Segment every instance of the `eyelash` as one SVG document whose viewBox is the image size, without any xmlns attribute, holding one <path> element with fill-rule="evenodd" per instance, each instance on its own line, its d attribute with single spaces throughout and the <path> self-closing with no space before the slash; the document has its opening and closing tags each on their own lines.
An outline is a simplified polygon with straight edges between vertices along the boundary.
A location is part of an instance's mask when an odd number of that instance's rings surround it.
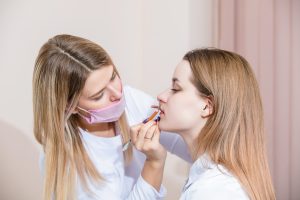
<svg viewBox="0 0 300 200">
<path fill-rule="evenodd" d="M 111 78 L 111 82 L 112 81 L 116 78 L 117 74 L 118 73 L 114 72 Z M 103 95 L 103 91 L 100 96 L 93 99 L 95 101 L 97 101 L 101 99 Z"/>
<path fill-rule="evenodd" d="M 180 90 L 172 88 L 171 87 L 171 91 L 174 93 L 179 92 L 177 91 L 181 91 Z"/>
<path fill-rule="evenodd" d="M 97 101 L 101 99 L 103 95 L 103 91 L 101 94 L 101 95 L 93 99 L 93 100 Z"/>
</svg>

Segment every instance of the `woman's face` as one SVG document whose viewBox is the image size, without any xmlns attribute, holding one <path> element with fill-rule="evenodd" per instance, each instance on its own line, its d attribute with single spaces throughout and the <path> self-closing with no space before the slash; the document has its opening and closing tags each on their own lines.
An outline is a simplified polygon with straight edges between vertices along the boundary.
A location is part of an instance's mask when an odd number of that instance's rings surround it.
<svg viewBox="0 0 300 200">
<path fill-rule="evenodd" d="M 198 91 L 191 81 L 192 77 L 192 73 L 189 62 L 182 60 L 177 66 L 173 75 L 172 82 L 172 87 L 166 90 L 157 97 L 159 101 L 161 110 L 161 119 L 159 123 L 160 130 L 176 132 L 184 135 L 185 131 L 189 134 L 198 134 L 202 128 L 206 120 L 203 116 L 208 109 L 205 109 L 206 105 L 206 101 L 204 97 L 201 97 Z"/>
<path fill-rule="evenodd" d="M 112 65 L 101 67 L 101 68 L 90 73 L 87 79 L 80 98 L 78 106 L 86 110 L 100 109 L 108 106 L 120 100 L 122 96 L 122 84 L 120 79 L 117 74 Z"/>
</svg>

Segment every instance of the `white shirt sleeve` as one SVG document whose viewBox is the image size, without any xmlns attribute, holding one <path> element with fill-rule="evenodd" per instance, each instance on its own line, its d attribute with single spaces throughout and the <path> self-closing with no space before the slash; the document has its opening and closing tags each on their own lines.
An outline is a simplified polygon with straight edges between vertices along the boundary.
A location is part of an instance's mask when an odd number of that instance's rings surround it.
<svg viewBox="0 0 300 200">
<path fill-rule="evenodd" d="M 157 105 L 157 101 L 149 95 L 139 90 L 133 88 L 129 86 L 124 86 L 124 90 L 126 102 L 126 112 L 128 120 L 130 126 L 137 124 L 141 122 L 145 119 L 150 116 L 153 111 L 151 107 L 153 105 Z M 161 144 L 165 147 L 167 151 L 178 156 L 188 162 L 192 163 L 192 160 L 188 150 L 187 146 L 183 140 L 182 137 L 175 133 L 166 132 L 162 131 L 161 133 L 160 140 Z"/>
<path fill-rule="evenodd" d="M 139 177 L 137 181 L 129 195 L 126 199 L 127 200 L 139 200 L 144 199 L 155 200 L 159 200 L 164 198 L 166 194 L 166 190 L 164 186 L 162 185 L 159 192 L 153 187 L 144 180 L 142 176 L 139 176 Z"/>
<path fill-rule="evenodd" d="M 162 131 L 160 137 L 160 142 L 166 149 L 169 152 L 176 155 L 181 158 L 190 163 L 192 163 L 193 162 L 191 157 L 188 151 L 188 148 L 181 136 L 175 133 L 166 132 Z"/>
<path fill-rule="evenodd" d="M 45 169 L 45 155 L 43 151 L 40 151 L 39 158 L 39 169 L 42 176 L 44 177 Z"/>
</svg>

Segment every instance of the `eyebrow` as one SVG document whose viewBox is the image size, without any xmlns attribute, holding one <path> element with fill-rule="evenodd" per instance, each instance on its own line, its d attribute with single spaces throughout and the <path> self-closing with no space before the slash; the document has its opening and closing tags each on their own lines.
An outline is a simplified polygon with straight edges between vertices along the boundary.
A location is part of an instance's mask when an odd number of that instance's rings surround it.
<svg viewBox="0 0 300 200">
<path fill-rule="evenodd" d="M 173 79 L 172 77 L 172 82 L 175 83 L 176 82 L 180 82 L 178 78 L 174 77 Z"/>
<path fill-rule="evenodd" d="M 102 93 L 105 88 L 106 87 L 102 88 L 101 90 L 90 96 L 87 98 L 94 98 L 100 94 L 101 93 Z M 113 70 L 112 75 L 110 79 L 111 81 L 112 79 L 116 72 L 117 71 Z"/>
<path fill-rule="evenodd" d="M 175 77 L 172 78 L 172 83 L 173 85 L 177 82 L 177 84 L 180 85 L 181 84 L 178 84 L 179 83 L 180 83 L 179 79 Z"/>
</svg>

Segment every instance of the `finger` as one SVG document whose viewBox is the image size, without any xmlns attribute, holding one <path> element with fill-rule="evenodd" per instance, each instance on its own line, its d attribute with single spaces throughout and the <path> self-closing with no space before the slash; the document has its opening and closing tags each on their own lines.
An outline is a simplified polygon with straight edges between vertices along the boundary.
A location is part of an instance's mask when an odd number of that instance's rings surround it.
<svg viewBox="0 0 300 200">
<path fill-rule="evenodd" d="M 141 128 L 142 124 L 138 124 L 130 127 L 130 135 L 132 143 L 135 144 L 137 140 L 138 135 Z"/>
<path fill-rule="evenodd" d="M 153 126 L 156 122 L 152 121 L 151 121 L 147 122 L 148 123 L 142 125 L 140 130 L 139 132 L 138 139 L 144 139 L 145 136 L 149 128 Z"/>
<path fill-rule="evenodd" d="M 152 138 L 154 135 L 156 127 L 155 123 L 154 125 L 149 128 L 145 136 L 145 139 L 147 139 L 150 140 L 148 139 L 152 140 Z"/>
<path fill-rule="evenodd" d="M 154 132 L 152 139 L 153 142 L 159 142 L 160 134 L 160 130 L 156 124 Z"/>
<path fill-rule="evenodd" d="M 148 130 L 155 122 L 154 121 L 151 121 L 147 122 L 148 123 L 142 125 L 137 136 L 136 142 L 135 143 L 135 147 L 139 150 L 141 150 L 144 143 L 145 138 L 144 138 Z"/>
</svg>

